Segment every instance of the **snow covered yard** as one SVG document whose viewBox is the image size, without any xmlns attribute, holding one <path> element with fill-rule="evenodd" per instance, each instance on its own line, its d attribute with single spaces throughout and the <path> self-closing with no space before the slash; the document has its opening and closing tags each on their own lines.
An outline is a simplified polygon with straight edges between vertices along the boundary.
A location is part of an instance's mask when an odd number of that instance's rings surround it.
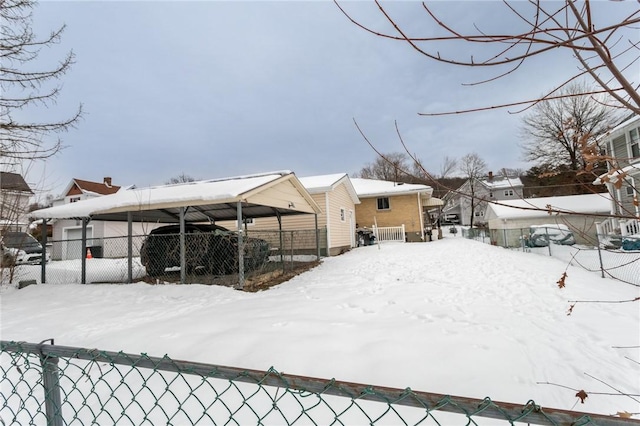
<svg viewBox="0 0 640 426">
<path fill-rule="evenodd" d="M 1 288 L 1 339 L 35 342 L 54 337 L 56 344 L 162 356 L 167 353 L 171 358 L 264 370 L 272 366 L 281 372 L 432 392 L 521 403 L 532 399 L 542 406 L 607 414 L 640 412 L 640 404 L 625 396 L 596 395 L 597 392 L 616 393 L 611 387 L 627 393 L 640 393 L 640 311 L 638 303 L 578 303 L 568 317 L 569 300 L 621 301 L 639 297 L 640 288 L 607 279 L 552 258 L 511 251 L 457 237 L 433 242 L 361 247 L 341 256 L 325 259 L 321 265 L 265 292 L 247 293 L 224 287 L 196 285 L 101 285 L 53 284 L 30 286 L 19 291 L 13 287 Z M 585 390 L 589 395 L 584 404 L 577 403 L 576 392 L 562 386 Z M 559 289 L 557 282 L 566 268 L 568 276 L 565 289 Z"/>
</svg>

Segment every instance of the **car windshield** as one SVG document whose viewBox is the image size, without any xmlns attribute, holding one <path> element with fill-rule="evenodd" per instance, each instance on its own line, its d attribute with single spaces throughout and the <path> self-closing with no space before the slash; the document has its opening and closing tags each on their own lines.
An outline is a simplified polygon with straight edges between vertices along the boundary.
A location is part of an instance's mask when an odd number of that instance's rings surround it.
<svg viewBox="0 0 640 426">
<path fill-rule="evenodd" d="M 7 232 L 2 236 L 2 240 L 6 246 L 11 247 L 16 247 L 34 244 L 37 244 L 38 242 L 34 237 L 26 233 L 20 232 Z"/>
</svg>

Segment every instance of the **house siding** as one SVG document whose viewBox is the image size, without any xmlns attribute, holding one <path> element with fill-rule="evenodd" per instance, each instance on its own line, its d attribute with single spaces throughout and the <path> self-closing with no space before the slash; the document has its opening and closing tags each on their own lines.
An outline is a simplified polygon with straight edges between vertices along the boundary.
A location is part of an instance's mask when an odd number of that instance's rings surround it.
<svg viewBox="0 0 640 426">
<path fill-rule="evenodd" d="M 352 248 L 352 235 L 355 231 L 355 221 L 351 229 L 349 218 L 349 212 L 355 212 L 354 204 L 345 185 L 341 182 L 333 191 L 311 194 L 312 198 L 320 207 L 322 211 L 318 215 L 318 229 L 326 229 L 327 235 L 328 255 L 336 255 Z M 310 230 L 315 229 L 315 216 L 311 214 L 283 216 L 281 220 L 283 230 Z M 279 229 L 277 218 L 273 217 L 255 219 L 254 224 L 247 226 L 248 232 L 257 231 L 271 231 Z M 237 221 L 219 221 L 218 224 L 232 230 L 237 230 Z M 341 207 L 346 210 L 345 222 L 341 221 L 340 214 Z"/>
<path fill-rule="evenodd" d="M 355 206 L 356 216 L 359 227 L 373 227 L 377 222 L 377 226 L 382 227 L 398 226 L 405 225 L 405 232 L 414 234 L 422 232 L 420 215 L 422 214 L 418 206 L 418 194 L 410 194 L 406 195 L 388 196 L 389 200 L 389 210 L 377 210 L 377 199 L 382 197 L 361 198 L 361 204 Z"/>
</svg>

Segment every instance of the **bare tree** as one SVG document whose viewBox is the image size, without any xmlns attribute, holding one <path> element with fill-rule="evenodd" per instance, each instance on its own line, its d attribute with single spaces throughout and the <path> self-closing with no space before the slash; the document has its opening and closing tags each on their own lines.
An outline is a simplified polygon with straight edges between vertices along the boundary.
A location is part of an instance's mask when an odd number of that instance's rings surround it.
<svg viewBox="0 0 640 426">
<path fill-rule="evenodd" d="M 50 47 L 59 42 L 64 30 L 64 26 L 54 31 L 47 37 L 38 39 L 31 29 L 32 11 L 36 4 L 35 0 L 1 0 L 0 5 L 0 20 L 2 24 L 0 35 L 0 156 L 18 161 L 44 159 L 55 155 L 62 147 L 62 141 L 57 137 L 53 140 L 47 139 L 52 135 L 68 130 L 80 120 L 82 110 L 81 105 L 70 117 L 58 120 L 54 119 L 42 122 L 34 122 L 18 118 L 17 112 L 31 111 L 38 107 L 48 108 L 54 105 L 62 87 L 53 84 L 68 72 L 73 62 L 74 56 L 70 51 L 60 62 L 44 70 L 38 70 L 39 65 L 35 64 L 41 49 Z"/>
<path fill-rule="evenodd" d="M 166 180 L 166 184 L 175 184 L 193 182 L 197 180 L 191 176 L 183 172 L 177 176 L 170 178 L 167 182 Z"/>
<path fill-rule="evenodd" d="M 409 172 L 412 168 L 415 161 L 411 160 L 409 156 L 404 153 L 396 152 L 387 154 L 380 154 L 373 163 L 370 163 L 365 166 L 357 173 L 357 177 L 369 179 L 375 179 L 398 182 L 405 182 L 410 176 Z"/>
<path fill-rule="evenodd" d="M 550 170 L 566 168 L 574 172 L 583 171 L 587 164 L 583 156 L 585 145 L 593 142 L 617 124 L 621 120 L 615 109 L 606 106 L 604 98 L 579 94 L 591 91 L 583 84 L 574 83 L 568 86 L 561 92 L 565 97 L 538 103 L 533 108 L 523 119 L 522 135 L 524 139 L 522 146 L 525 160 L 533 162 L 538 166 Z"/>
<path fill-rule="evenodd" d="M 393 15 L 393 4 L 374 1 L 384 20 L 390 24 L 394 31 L 379 30 L 358 20 L 335 0 L 340 9 L 353 23 L 374 35 L 406 43 L 420 54 L 432 60 L 461 67 L 491 68 L 497 70 L 493 77 L 479 81 L 474 84 L 496 80 L 523 68 L 528 59 L 559 50 L 568 51 L 576 61 L 577 71 L 567 78 L 561 77 L 553 89 L 536 99 L 520 99 L 508 104 L 486 106 L 462 111 L 431 113 L 424 115 L 435 115 L 466 112 L 520 105 L 531 105 L 540 101 L 571 96 L 559 92 L 570 83 L 588 77 L 596 88 L 587 93 L 607 93 L 611 95 L 617 106 L 640 114 L 640 96 L 637 78 L 637 63 L 640 58 L 639 47 L 640 37 L 636 27 L 640 22 L 640 11 L 636 8 L 627 14 L 608 5 L 610 13 L 618 12 L 618 16 L 611 18 L 609 14 L 598 13 L 593 10 L 597 2 L 569 0 L 559 2 L 521 1 L 503 1 L 505 16 L 497 22 L 493 15 L 490 22 L 475 23 L 472 30 L 456 28 L 457 21 L 442 19 L 435 11 L 435 7 L 424 2 L 414 4 L 418 9 L 412 18 L 422 13 L 427 21 L 423 26 L 425 36 L 415 36 L 415 25 L 397 20 Z M 465 52 L 460 56 L 455 56 L 456 52 Z M 462 49 L 451 48 L 461 46 L 466 47 Z"/>
<path fill-rule="evenodd" d="M 475 208 L 484 200 L 480 200 L 476 195 L 479 183 L 479 178 L 485 175 L 487 167 L 486 162 L 476 153 L 468 153 L 460 159 L 458 169 L 467 180 L 468 185 L 462 186 L 465 190 L 460 202 L 469 203 L 470 209 L 470 228 L 473 228 L 474 222 Z"/>
</svg>

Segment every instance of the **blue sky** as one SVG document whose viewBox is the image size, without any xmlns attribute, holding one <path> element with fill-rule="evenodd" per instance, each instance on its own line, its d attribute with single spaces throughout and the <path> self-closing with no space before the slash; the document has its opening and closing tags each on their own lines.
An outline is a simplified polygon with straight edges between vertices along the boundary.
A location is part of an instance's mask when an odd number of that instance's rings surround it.
<svg viewBox="0 0 640 426">
<path fill-rule="evenodd" d="M 344 172 L 352 175 L 376 156 L 357 131 L 354 118 L 381 152 L 402 151 L 393 122 L 397 121 L 405 142 L 430 171 L 437 172 L 445 156 L 458 157 L 476 151 L 494 171 L 504 167 L 530 168 L 520 158 L 518 129 L 522 116 L 501 111 L 446 117 L 419 117 L 418 112 L 459 109 L 534 98 L 577 69 L 568 52 L 534 59 L 512 76 L 493 83 L 471 87 L 461 85 L 482 79 L 487 72 L 441 65 L 421 56 L 405 44 L 375 37 L 350 23 L 332 2 L 213 1 L 65 2 L 44 0 L 34 10 L 34 30 L 41 35 L 65 23 L 67 27 L 60 46 L 41 52 L 40 62 L 45 65 L 73 49 L 77 63 L 63 79 L 63 93 L 54 108 L 30 112 L 33 119 L 71 114 L 80 102 L 87 113 L 76 129 L 61 135 L 67 148 L 30 172 L 27 180 L 40 190 L 57 196 L 72 178 L 101 181 L 103 176 L 112 176 L 114 185 L 158 185 L 181 173 L 203 179 L 287 169 L 301 176 Z M 499 2 L 437 2 L 438 10 L 461 26 L 481 22 L 497 23 L 503 8 Z M 403 2 L 393 5 L 396 15 L 411 30 L 424 34 L 425 21 L 418 2 Z M 384 23 L 372 2 L 346 2 L 344 6 L 365 23 L 384 29 Z M 606 8 L 635 7 L 611 2 Z"/>
</svg>

